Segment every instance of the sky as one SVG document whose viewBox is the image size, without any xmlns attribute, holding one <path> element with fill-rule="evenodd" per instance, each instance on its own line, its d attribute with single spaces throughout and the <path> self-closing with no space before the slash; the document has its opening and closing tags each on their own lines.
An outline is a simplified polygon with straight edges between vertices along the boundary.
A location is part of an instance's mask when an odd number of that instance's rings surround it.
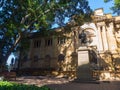
<svg viewBox="0 0 120 90">
<path fill-rule="evenodd" d="M 111 9 L 110 11 L 110 7 L 114 6 L 113 5 L 113 2 L 111 1 L 107 3 L 104 3 L 104 0 L 88 0 L 89 2 L 89 6 L 90 4 L 91 9 L 96 10 L 94 9 L 103 8 L 104 9 L 104 13 L 107 13 L 105 14 L 109 13 L 113 13 Z M 12 53 L 8 59 L 7 64 L 10 64 L 12 58 L 15 58 L 13 54 Z M 115 15 L 114 13 L 113 15 Z"/>
<path fill-rule="evenodd" d="M 7 61 L 7 65 L 10 65 L 11 63 L 11 59 L 14 58 L 15 60 L 15 56 L 12 54 L 11 54 L 8 59 Z"/>
<path fill-rule="evenodd" d="M 89 2 L 89 4 L 92 10 L 93 9 L 94 10 L 98 8 L 103 8 L 104 9 L 104 13 L 111 13 L 112 14 L 113 13 L 111 9 L 110 11 L 110 7 L 112 7 L 114 3 L 113 4 L 113 0 L 107 3 L 104 3 L 104 0 L 88 0 Z M 115 15 L 114 13 L 113 15 Z"/>
</svg>

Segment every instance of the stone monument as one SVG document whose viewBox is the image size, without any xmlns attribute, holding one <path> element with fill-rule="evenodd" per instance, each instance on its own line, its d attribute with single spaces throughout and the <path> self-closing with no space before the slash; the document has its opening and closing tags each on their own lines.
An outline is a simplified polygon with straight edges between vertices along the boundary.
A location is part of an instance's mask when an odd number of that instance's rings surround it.
<svg viewBox="0 0 120 90">
<path fill-rule="evenodd" d="M 89 48 L 88 50 L 86 43 L 87 45 L 87 39 L 86 34 L 83 30 L 79 36 L 79 40 L 80 38 L 81 45 L 78 49 L 78 60 L 77 75 L 77 79 L 80 80 L 85 80 L 83 81 L 88 80 L 86 81 L 91 80 L 92 80 L 92 73 L 90 69 L 90 62 L 89 58 L 90 60 L 89 55 Z"/>
</svg>

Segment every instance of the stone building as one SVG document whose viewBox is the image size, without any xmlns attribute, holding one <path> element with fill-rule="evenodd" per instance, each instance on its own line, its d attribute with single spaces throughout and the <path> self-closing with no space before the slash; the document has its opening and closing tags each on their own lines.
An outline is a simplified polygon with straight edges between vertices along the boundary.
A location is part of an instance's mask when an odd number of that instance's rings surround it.
<svg viewBox="0 0 120 90">
<path fill-rule="evenodd" d="M 45 37 L 38 36 L 40 35 L 38 34 L 33 36 L 30 40 L 31 40 L 30 47 L 27 58 L 23 58 L 24 56 L 25 55 L 22 56 L 23 60 L 21 60 L 20 65 L 20 69 L 21 71 L 28 70 L 39 72 L 41 70 L 45 70 L 64 71 L 76 71 L 78 59 L 77 55 L 77 51 L 80 46 L 82 46 L 79 36 L 83 30 L 85 30 L 84 31 L 86 35 L 86 41 L 87 41 L 85 45 L 86 46 L 91 50 L 90 53 L 90 57 L 92 57 L 91 62 L 89 63 L 93 63 L 100 68 L 102 69 L 100 70 L 105 70 L 114 71 L 119 69 L 120 67 L 120 16 L 113 16 L 110 14 L 104 14 L 103 10 L 102 8 L 94 10 L 94 16 L 93 14 L 92 19 L 93 19 L 91 23 L 87 23 L 87 21 L 84 25 L 80 26 L 76 26 L 71 28 L 72 31 L 69 33 L 64 33 L 63 36 L 57 35 L 59 36 L 53 36 L 51 33 L 51 36 Z M 58 32 L 59 32 L 63 30 L 62 28 L 58 28 L 53 31 Z"/>
</svg>

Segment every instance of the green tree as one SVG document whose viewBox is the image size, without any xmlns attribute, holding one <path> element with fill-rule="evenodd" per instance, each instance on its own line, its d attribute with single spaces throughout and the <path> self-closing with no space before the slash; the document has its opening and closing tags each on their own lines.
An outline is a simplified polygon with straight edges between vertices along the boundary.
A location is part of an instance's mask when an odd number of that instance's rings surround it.
<svg viewBox="0 0 120 90">
<path fill-rule="evenodd" d="M 83 22 L 85 18 L 87 21 L 89 17 L 90 19 L 90 15 L 92 11 L 89 6 L 87 0 L 0 0 L 0 43 L 3 43 L 1 44 L 0 45 L 0 61 L 4 64 L 8 58 L 11 53 L 12 52 L 16 51 L 20 44 L 23 38 L 25 38 L 29 36 L 30 34 L 31 33 L 39 31 L 39 32 L 43 32 L 48 33 L 44 31 L 47 30 L 51 29 L 53 24 L 57 23 L 60 28 L 60 26 L 64 26 L 66 25 L 65 20 L 66 17 L 69 18 L 69 21 L 75 17 L 74 19 L 80 26 Z M 76 15 L 78 19 L 79 18 L 80 21 L 79 22 L 77 18 L 76 20 Z"/>
<path fill-rule="evenodd" d="M 114 6 L 110 8 L 113 10 L 113 13 L 118 13 L 116 14 L 120 15 L 120 0 L 104 0 L 104 2 L 114 1 L 112 2 L 114 2 Z"/>
</svg>

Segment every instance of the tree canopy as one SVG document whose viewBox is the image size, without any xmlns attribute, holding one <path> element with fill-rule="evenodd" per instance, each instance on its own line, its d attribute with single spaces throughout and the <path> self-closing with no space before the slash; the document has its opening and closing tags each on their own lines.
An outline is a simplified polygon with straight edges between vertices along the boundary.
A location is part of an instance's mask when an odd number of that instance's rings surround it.
<svg viewBox="0 0 120 90">
<path fill-rule="evenodd" d="M 52 25 L 56 24 L 54 23 L 58 24 L 59 28 L 60 26 L 64 26 L 66 25 L 65 20 L 65 18 L 69 18 L 69 22 L 74 16 L 74 20 L 80 25 L 83 23 L 84 19 L 87 21 L 89 20 L 92 10 L 90 8 L 87 0 L 0 0 L 0 44 L 0 60 L 1 62 L 6 61 L 11 52 L 15 51 L 16 49 L 20 44 L 21 40 L 29 35 L 30 33 L 43 30 L 48 30 L 52 28 Z M 80 19 L 77 19 L 78 18 Z"/>
<path fill-rule="evenodd" d="M 106 2 L 113 1 L 114 2 L 114 6 L 110 8 L 114 11 L 113 12 L 118 14 L 119 16 L 120 14 L 120 0 L 103 0 Z"/>
</svg>

